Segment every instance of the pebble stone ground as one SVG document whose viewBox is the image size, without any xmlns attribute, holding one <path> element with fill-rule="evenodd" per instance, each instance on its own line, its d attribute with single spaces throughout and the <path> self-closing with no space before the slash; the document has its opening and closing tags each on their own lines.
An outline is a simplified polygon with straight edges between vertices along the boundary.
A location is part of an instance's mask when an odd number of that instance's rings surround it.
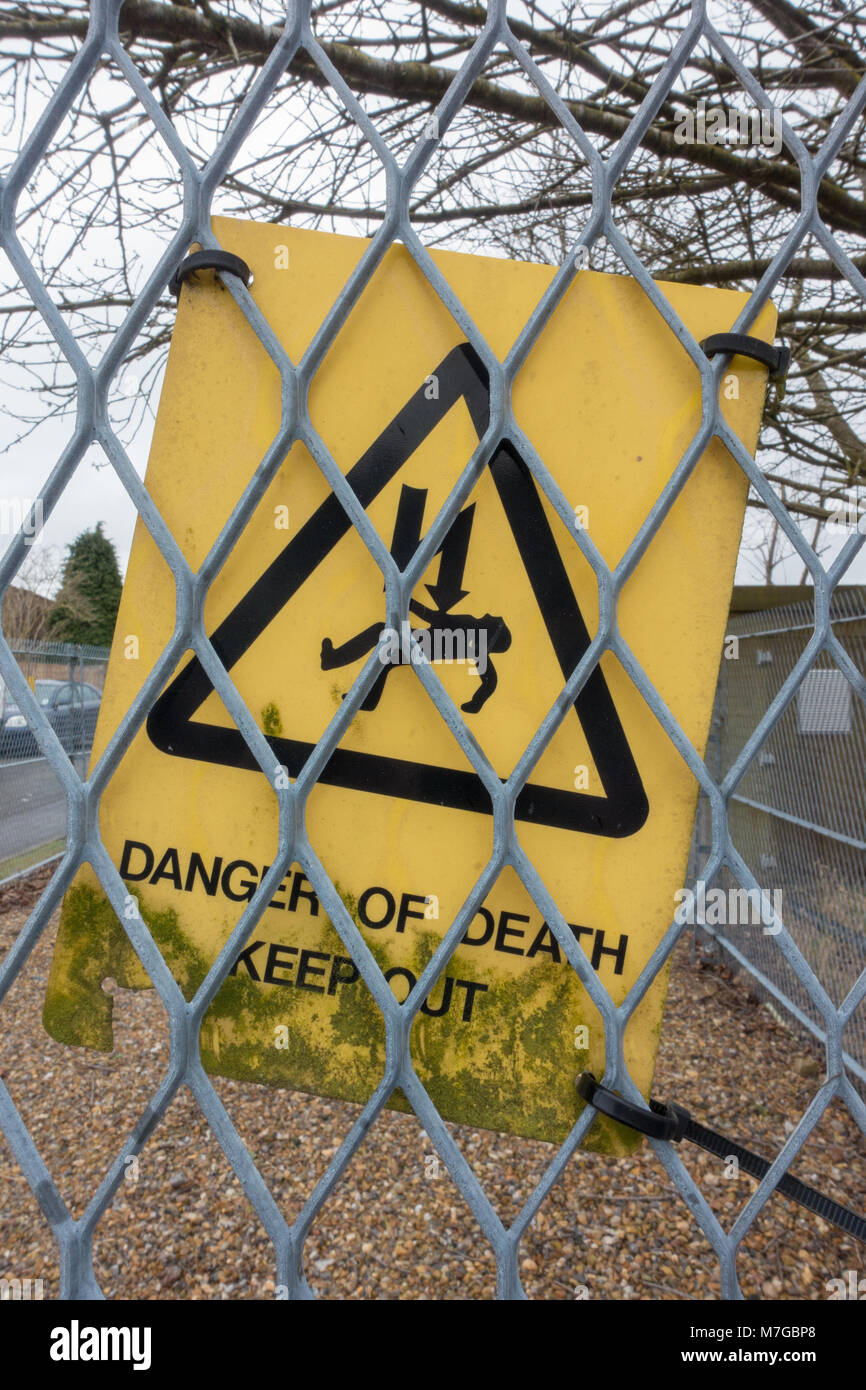
<svg viewBox="0 0 866 1390">
<path fill-rule="evenodd" d="M 107 1297 L 164 1299 L 271 1299 L 275 1295 L 271 1245 L 188 1091 L 182 1090 L 118 1193 L 93 1242 L 95 1269 Z M 494 1296 L 496 1270 L 488 1245 L 414 1116 L 385 1112 L 314 1224 L 306 1248 L 309 1284 L 324 1299 L 484 1299 Z M 520 1275 L 529 1298 L 702 1300 L 720 1297 L 717 1259 L 648 1145 L 626 1159 L 579 1154 L 547 1201 L 521 1245 Z M 44 1033 L 39 1016 L 55 933 L 52 923 L 0 1010 L 0 1072 L 74 1215 L 78 1215 L 167 1066 L 168 1037 L 163 1008 L 154 992 L 122 992 L 116 1003 L 116 1051 L 108 1057 L 58 1045 Z M 675 955 L 653 1093 L 685 1104 L 695 1117 L 767 1155 L 777 1152 L 824 1076 L 821 1051 L 780 1025 L 749 991 L 748 981 L 707 960 L 691 961 L 686 941 Z M 289 1220 L 295 1215 L 358 1112 L 349 1104 L 217 1079 L 217 1091 Z M 752 1299 L 817 1300 L 829 1298 L 828 1281 L 864 1271 L 864 1248 L 818 1218 L 774 1194 L 741 1246 L 738 1267 L 744 1294 Z M 43 1279 L 45 1298 L 58 1296 L 58 1266 L 51 1234 L 5 1144 L 0 1140 L 0 1277 Z M 458 1125 L 451 1128 L 504 1222 L 512 1220 L 555 1152 L 549 1145 Z M 846 1108 L 835 1101 L 801 1151 L 793 1172 L 860 1213 L 866 1209 L 866 1159 L 862 1135 Z M 726 1228 L 755 1187 L 747 1176 L 727 1177 L 723 1163 L 685 1144 L 681 1155 Z M 36 898 L 38 878 L 0 891 L 0 957 L 10 947 Z"/>
</svg>

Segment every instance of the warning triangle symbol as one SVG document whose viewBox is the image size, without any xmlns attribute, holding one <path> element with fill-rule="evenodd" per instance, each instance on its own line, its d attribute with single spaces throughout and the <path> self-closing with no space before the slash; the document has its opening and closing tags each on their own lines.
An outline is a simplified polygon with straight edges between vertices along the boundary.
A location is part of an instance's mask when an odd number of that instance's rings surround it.
<svg viewBox="0 0 866 1390">
<path fill-rule="evenodd" d="M 602 796 L 528 783 L 517 798 L 515 816 L 517 820 L 615 838 L 631 835 L 643 826 L 650 806 L 600 665 L 596 666 L 573 704 L 606 795 Z M 570 677 L 589 645 L 590 638 L 531 473 L 511 443 L 502 440 L 488 466 L 564 679 Z M 347 474 L 347 480 L 366 510 L 458 400 L 464 399 L 479 439 L 489 425 L 489 382 L 485 367 L 471 346 L 465 343 L 451 351 L 433 373 L 438 382 L 438 397 L 430 400 L 423 384 Z M 329 495 L 210 636 L 215 651 L 229 671 L 287 604 L 352 526 L 336 495 Z M 488 794 L 474 772 L 337 747 L 319 777 L 321 783 L 488 814 L 492 811 Z M 194 721 L 194 717 L 214 688 L 198 657 L 192 657 L 158 699 L 147 720 L 147 733 L 153 744 L 165 754 L 240 769 L 261 771 L 238 729 Z M 291 776 L 296 777 L 315 746 L 312 742 L 272 736 L 267 741 Z M 410 556 L 399 558 L 403 569 Z"/>
</svg>

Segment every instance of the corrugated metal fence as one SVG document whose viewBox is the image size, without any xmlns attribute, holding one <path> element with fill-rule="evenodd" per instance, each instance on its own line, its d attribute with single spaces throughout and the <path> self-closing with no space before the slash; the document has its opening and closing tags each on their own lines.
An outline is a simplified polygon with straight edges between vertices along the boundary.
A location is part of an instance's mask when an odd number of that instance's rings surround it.
<svg viewBox="0 0 866 1390">
<path fill-rule="evenodd" d="M 766 895 L 776 894 L 785 925 L 835 1005 L 841 1004 L 866 967 L 866 709 L 828 652 L 822 651 L 750 761 L 728 802 L 728 825 L 733 843 Z M 810 602 L 732 617 L 720 675 L 708 764 L 720 782 L 729 776 L 745 744 L 802 659 L 814 633 L 814 609 Z M 788 1017 L 822 1040 L 827 1036 L 822 1014 L 806 984 L 794 973 L 763 922 L 715 920 L 706 885 L 700 935 L 717 941 L 731 958 L 754 974 L 759 992 L 782 1007 Z M 829 606 L 834 633 L 843 651 L 860 670 L 866 669 L 866 589 L 837 591 Z M 866 1083 L 866 1019 L 862 1010 L 851 1014 L 843 1039 L 848 1067 Z M 709 853 L 711 824 L 707 799 L 702 797 L 693 849 L 692 876 L 696 881 Z M 717 881 L 726 893 L 737 886 L 725 870 Z"/>
</svg>

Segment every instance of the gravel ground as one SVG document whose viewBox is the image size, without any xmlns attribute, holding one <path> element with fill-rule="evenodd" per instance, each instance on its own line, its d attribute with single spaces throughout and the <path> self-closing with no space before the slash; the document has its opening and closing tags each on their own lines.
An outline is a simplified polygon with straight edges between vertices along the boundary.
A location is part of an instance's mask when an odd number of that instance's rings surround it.
<svg viewBox="0 0 866 1390">
<path fill-rule="evenodd" d="M 272 1248 L 188 1091 L 183 1089 L 118 1193 L 93 1242 L 96 1274 L 107 1296 L 178 1299 L 274 1297 Z M 494 1258 L 445 1169 L 431 1161 L 433 1150 L 414 1116 L 385 1112 L 315 1223 L 306 1247 L 308 1280 L 321 1298 L 490 1298 L 495 1286 Z M 626 1159 L 579 1154 L 551 1194 L 521 1246 L 521 1275 L 528 1296 L 539 1299 L 712 1299 L 720 1296 L 717 1258 L 648 1146 Z M 3 1004 L 0 1072 L 74 1215 L 78 1215 L 168 1065 L 168 1031 L 156 992 L 121 992 L 115 1002 L 115 1053 L 106 1057 L 58 1045 L 44 1033 L 39 1019 L 54 937 L 53 923 Z M 690 963 L 687 942 L 676 950 L 653 1093 L 683 1103 L 703 1122 L 769 1156 L 776 1153 L 818 1086 L 824 1069 L 819 1050 L 784 1029 L 750 993 L 747 981 L 710 962 Z M 288 1219 L 294 1216 L 358 1112 L 350 1104 L 217 1079 L 216 1089 Z M 742 1244 L 738 1268 L 745 1295 L 757 1299 L 827 1299 L 827 1281 L 863 1267 L 863 1250 L 854 1240 L 775 1194 Z M 0 1277 L 43 1278 L 46 1298 L 58 1293 L 58 1262 L 49 1229 L 7 1148 L 0 1139 Z M 512 1219 L 556 1152 L 550 1145 L 456 1125 L 451 1129 L 504 1222 Z M 862 1135 L 844 1105 L 833 1103 L 794 1164 L 795 1174 L 857 1211 L 866 1210 L 866 1159 Z M 726 1228 L 755 1187 L 747 1176 L 726 1177 L 723 1163 L 686 1144 L 681 1155 Z M 0 892 L 0 956 L 6 953 L 34 903 L 38 881 L 30 880 Z"/>
</svg>

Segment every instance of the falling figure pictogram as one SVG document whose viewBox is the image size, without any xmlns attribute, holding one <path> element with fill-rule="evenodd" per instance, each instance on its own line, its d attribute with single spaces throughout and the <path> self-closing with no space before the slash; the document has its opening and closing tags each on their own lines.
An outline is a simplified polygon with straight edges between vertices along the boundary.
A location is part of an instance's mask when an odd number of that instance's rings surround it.
<svg viewBox="0 0 866 1390">
<path fill-rule="evenodd" d="M 431 608 L 415 599 L 409 601 L 409 612 L 426 623 L 432 646 L 447 633 L 449 654 L 453 649 L 453 638 L 458 633 L 465 634 L 464 649 L 470 660 L 476 659 L 480 684 L 472 697 L 460 706 L 465 713 L 477 714 L 494 692 L 498 683 L 496 670 L 488 654 L 507 651 L 511 647 L 512 635 L 503 617 L 488 614 L 478 617 L 468 613 L 451 613 L 451 608 L 469 593 L 462 586 L 475 508 L 474 502 L 457 516 L 439 550 L 440 562 L 437 584 L 426 586 L 435 606 Z M 391 552 L 399 568 L 404 571 L 420 543 L 427 490 L 403 485 L 396 515 Z M 336 648 L 330 638 L 323 638 L 321 650 L 321 670 L 332 670 L 358 661 L 376 647 L 382 634 L 382 623 L 374 623 Z M 396 663 L 388 659 L 360 708 L 369 712 L 378 706 L 388 674 L 396 664 L 407 664 L 409 657 L 401 646 L 401 659 Z M 478 640 L 482 631 L 486 636 L 483 644 Z M 484 660 L 477 661 L 483 647 Z"/>
</svg>

